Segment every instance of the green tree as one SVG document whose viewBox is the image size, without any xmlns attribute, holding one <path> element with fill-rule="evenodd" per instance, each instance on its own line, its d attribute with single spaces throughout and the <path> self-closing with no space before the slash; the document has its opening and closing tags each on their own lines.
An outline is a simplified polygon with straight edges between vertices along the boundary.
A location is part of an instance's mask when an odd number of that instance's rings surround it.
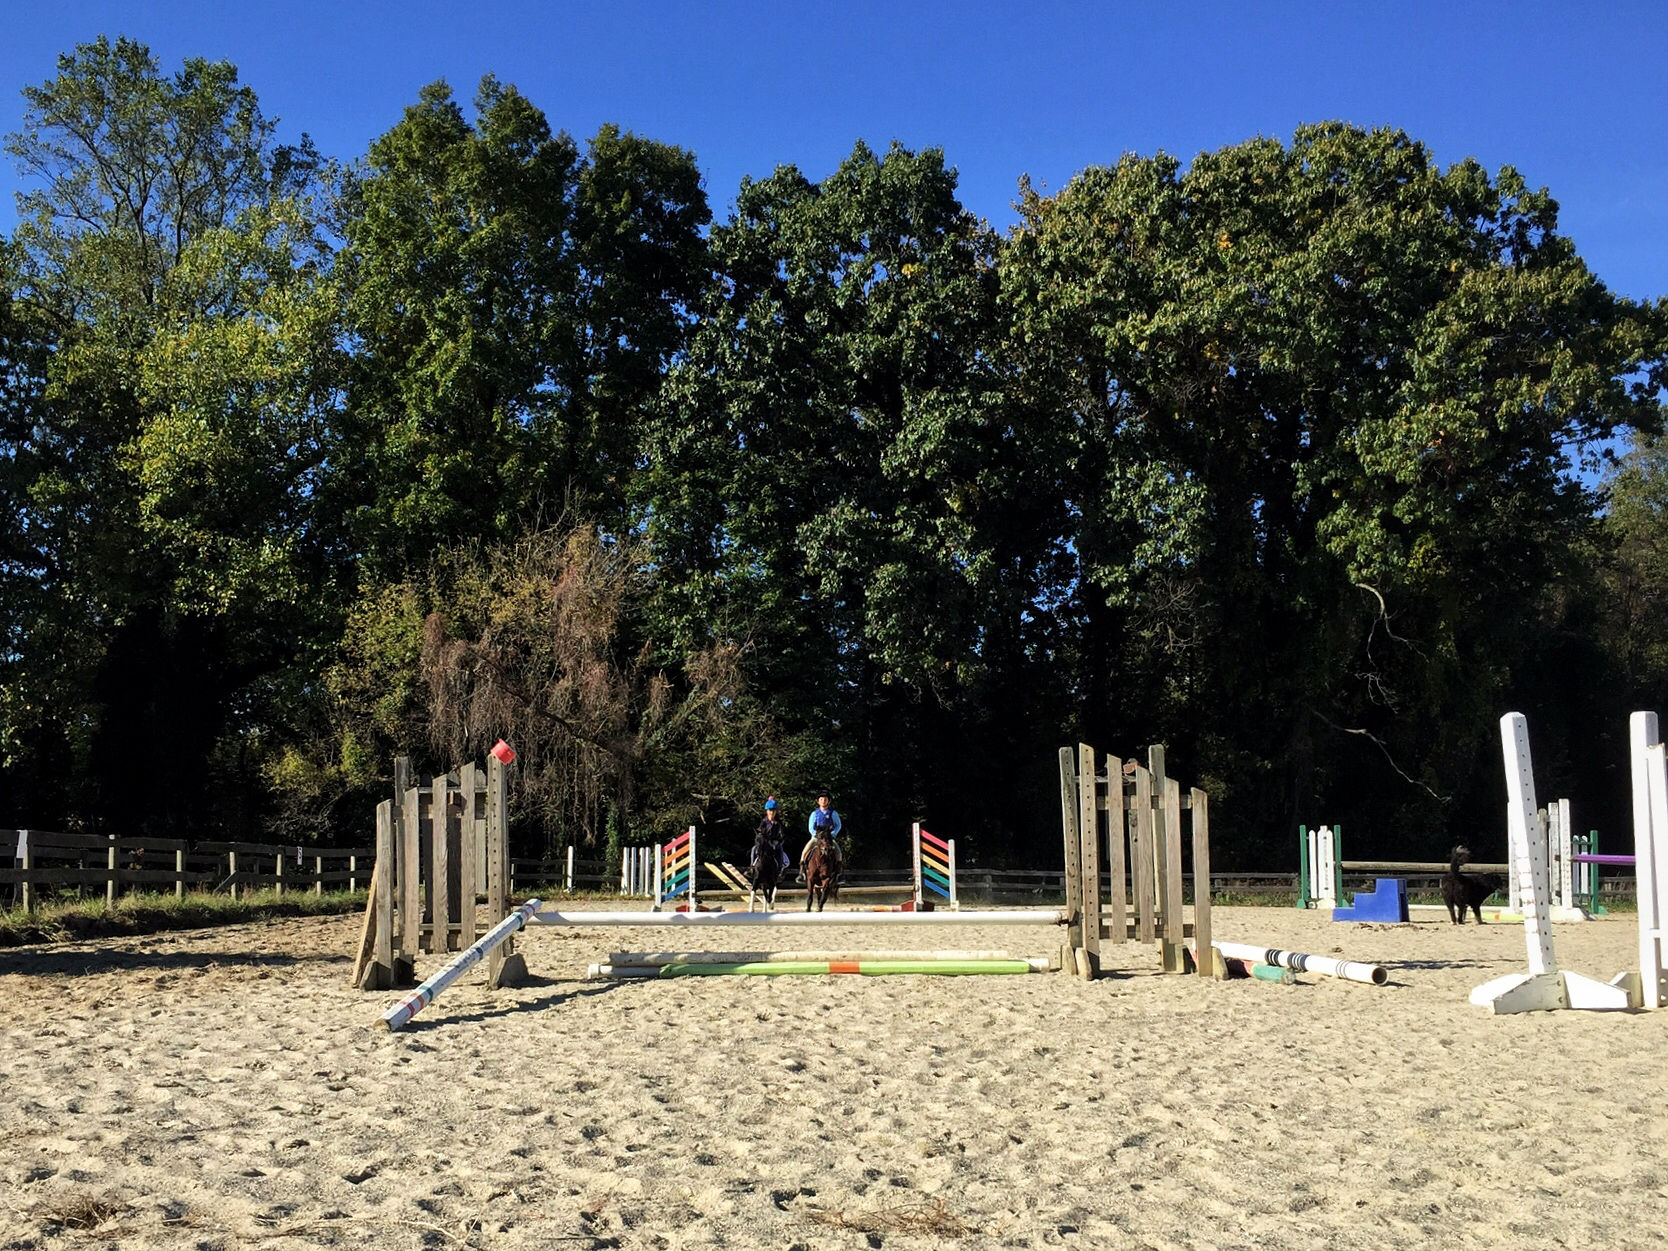
<svg viewBox="0 0 1668 1251">
<path fill-rule="evenodd" d="M 1664 350 L 1647 311 L 1604 290 L 1556 230 L 1556 205 L 1508 169 L 1493 179 L 1470 161 L 1442 171 L 1404 134 L 1328 125 L 1302 128 L 1289 146 L 1266 139 L 1199 156 L 1187 170 L 1165 155 L 1087 171 L 1051 201 L 1030 194 L 1003 269 L 1017 327 L 1077 443 L 1073 488 L 1083 525 L 1067 541 L 1080 560 L 1077 669 L 1099 712 L 1096 738 L 1168 738 L 1230 797 L 1230 829 L 1252 855 L 1278 855 L 1291 824 L 1326 813 L 1391 841 L 1437 817 L 1489 819 L 1494 804 L 1456 810 L 1443 799 L 1492 795 L 1492 723 L 1522 661 L 1541 590 L 1579 550 L 1594 503 L 1566 456 L 1631 422 L 1655 422 L 1658 399 L 1640 377 Z"/>
<path fill-rule="evenodd" d="M 443 82 L 427 86 L 399 124 L 375 142 L 344 197 L 344 269 L 356 347 L 345 429 L 354 495 L 343 503 L 360 511 L 358 544 L 372 575 L 395 580 L 424 564 L 431 550 L 475 537 L 509 539 L 571 508 L 581 514 L 618 515 L 626 480 L 635 467 L 638 412 L 656 397 L 665 368 L 684 340 L 687 304 L 701 283 L 707 210 L 693 158 L 686 152 L 604 128 L 584 152 L 517 91 L 489 77 L 480 84 L 472 126 Z"/>
<path fill-rule="evenodd" d="M 993 235 L 961 207 L 941 151 L 873 153 L 861 143 L 830 177 L 815 184 L 791 166 L 741 187 L 733 219 L 713 231 L 712 255 L 719 273 L 651 444 L 641 499 L 662 572 L 659 619 L 664 635 L 685 645 L 706 638 L 743 642 L 761 688 L 781 694 L 784 712 L 823 740 L 823 778 L 848 785 L 841 805 L 871 831 L 902 827 L 925 810 L 998 828 L 1006 815 L 1000 769 L 968 788 L 960 762 L 983 726 L 1016 724 L 990 695 L 1023 677 L 1027 639 L 1023 628 L 1059 518 L 1047 444 L 1023 424 L 1002 364 Z"/>
<path fill-rule="evenodd" d="M 42 816 L 55 821 L 108 820 L 173 834 L 248 809 L 248 747 L 274 719 L 276 690 L 297 683 L 286 667 L 305 639 L 295 620 L 319 602 L 321 558 L 302 551 L 311 541 L 309 468 L 319 465 L 305 430 L 329 391 L 329 335 L 316 331 L 317 314 L 292 342 L 290 314 L 313 299 L 312 284 L 327 266 L 305 196 L 319 170 L 309 145 L 285 148 L 230 64 L 193 59 L 167 77 L 143 44 L 100 39 L 60 58 L 56 77 L 26 91 L 25 125 L 6 145 L 36 187 L 21 195 L 13 292 L 37 354 L 28 425 L 13 463 L 27 466 L 19 491 L 29 550 L 24 571 L 39 609 L 13 658 L 35 687 L 6 732 L 9 741 L 49 745 L 52 767 L 69 778 L 70 807 Z"/>
</svg>

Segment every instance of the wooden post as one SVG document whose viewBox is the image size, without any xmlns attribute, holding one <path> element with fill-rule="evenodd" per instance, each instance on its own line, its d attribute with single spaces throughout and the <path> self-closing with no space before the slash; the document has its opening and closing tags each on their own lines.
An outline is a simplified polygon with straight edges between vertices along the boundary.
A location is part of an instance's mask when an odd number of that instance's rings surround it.
<svg viewBox="0 0 1668 1251">
<path fill-rule="evenodd" d="M 324 880 L 325 876 L 324 859 L 323 855 L 316 855 L 314 865 L 315 877 L 314 894 L 321 897 L 324 893 Z"/>
<path fill-rule="evenodd" d="M 1148 767 L 1152 776 L 1151 781 L 1154 806 L 1152 849 L 1156 898 L 1154 913 L 1154 934 L 1160 945 L 1161 961 L 1164 954 L 1163 944 L 1167 934 L 1167 922 L 1164 910 L 1165 888 L 1167 880 L 1168 844 L 1164 813 L 1167 777 L 1165 769 L 1165 754 L 1162 745 L 1151 745 L 1148 750 Z"/>
<path fill-rule="evenodd" d="M 1098 770 L 1094 748 L 1080 742 L 1078 747 L 1079 769 L 1078 773 L 1079 831 L 1083 912 L 1083 946 L 1087 955 L 1089 978 L 1098 977 L 1100 972 L 1100 940 L 1103 922 L 1099 846 L 1099 827 L 1096 796 Z"/>
<path fill-rule="evenodd" d="M 20 830 L 18 834 L 19 842 L 17 855 L 21 868 L 27 873 L 34 867 L 33 851 L 28 842 L 29 830 Z M 26 913 L 32 913 L 36 905 L 35 883 L 26 875 L 22 883 L 23 908 Z"/>
<path fill-rule="evenodd" d="M 1160 886 L 1161 899 L 1160 917 L 1163 928 L 1161 939 L 1161 958 L 1166 971 L 1180 973 L 1184 968 L 1185 927 L 1183 913 L 1183 882 L 1180 787 L 1176 779 L 1166 777 L 1164 783 L 1164 821 L 1165 871 Z"/>
<path fill-rule="evenodd" d="M 230 882 L 230 897 L 235 900 L 241 897 L 241 884 L 238 879 L 239 870 L 238 863 L 238 854 L 235 849 L 227 852 L 228 862 L 228 878 Z"/>
<path fill-rule="evenodd" d="M 350 893 L 357 890 L 357 856 L 351 853 L 348 857 L 348 877 L 347 888 Z"/>
<path fill-rule="evenodd" d="M 429 913 L 431 921 L 431 951 L 442 955 L 450 951 L 450 857 L 449 853 L 450 795 L 448 776 L 442 772 L 432 777 L 430 792 L 430 829 L 431 841 L 429 897 Z"/>
<path fill-rule="evenodd" d="M 399 805 L 389 799 L 378 805 L 376 835 L 377 856 L 369 891 L 368 907 L 375 909 L 375 937 L 374 960 L 382 969 L 377 978 L 386 978 L 386 985 L 374 987 L 380 989 L 407 983 L 414 978 L 414 962 L 409 955 L 401 955 L 396 951 L 394 925 L 398 855 L 398 833 Z"/>
<path fill-rule="evenodd" d="M 1106 763 L 1108 782 L 1105 800 L 1107 814 L 1110 881 L 1108 911 L 1113 919 L 1110 935 L 1114 942 L 1121 945 L 1129 941 L 1128 906 L 1125 881 L 1127 872 L 1125 850 L 1127 824 L 1122 759 L 1108 756 Z"/>
<path fill-rule="evenodd" d="M 415 958 L 420 949 L 422 920 L 420 886 L 420 794 L 416 786 L 409 786 L 403 793 L 400 807 L 399 852 L 397 857 L 400 906 L 401 952 L 414 968 Z"/>
<path fill-rule="evenodd" d="M 508 784 L 505 766 L 497 757 L 489 755 L 487 763 L 488 899 L 488 920 L 489 932 L 509 915 L 508 893 L 510 882 L 507 820 Z M 513 940 L 507 940 L 493 948 L 488 955 L 487 985 L 497 987 L 516 983 L 528 976 L 524 957 L 513 951 Z"/>
<path fill-rule="evenodd" d="M 1059 751 L 1064 856 L 1066 939 L 1062 949 L 1062 968 L 1069 971 L 1077 967 L 1077 954 L 1083 945 L 1084 919 L 1081 900 L 1080 869 L 1081 847 L 1078 826 L 1079 814 L 1075 757 L 1076 753 L 1069 747 L 1061 747 Z"/>
<path fill-rule="evenodd" d="M 107 852 L 106 908 L 113 908 L 116 900 L 117 872 L 117 862 L 118 852 L 116 838 L 111 835 Z"/>
<path fill-rule="evenodd" d="M 1148 769 L 1137 764 L 1135 770 L 1135 796 L 1130 829 L 1131 841 L 1131 873 L 1136 915 L 1136 940 L 1148 944 L 1155 940 L 1154 897 L 1155 873 L 1154 852 L 1153 776 Z"/>
<path fill-rule="evenodd" d="M 183 899 L 185 888 L 185 850 L 178 847 L 175 851 L 175 875 L 174 892 L 176 899 Z"/>
<path fill-rule="evenodd" d="M 1194 934 L 1198 971 L 1203 976 L 1217 976 L 1217 967 L 1212 941 L 1208 794 L 1196 787 L 1190 789 L 1190 801 L 1194 879 Z"/>
<path fill-rule="evenodd" d="M 283 896 L 285 889 L 285 856 L 281 850 L 275 855 L 275 868 L 274 872 L 276 893 L 279 897 Z"/>
<path fill-rule="evenodd" d="M 385 799 L 378 806 L 376 813 L 376 835 L 377 863 L 372 875 L 367 903 L 366 926 L 361 943 L 361 966 L 356 972 L 355 984 L 361 989 L 370 990 L 388 989 L 395 984 L 397 972 L 393 948 L 393 868 L 395 857 L 394 817 L 395 809 L 393 802 Z"/>
<path fill-rule="evenodd" d="M 459 767 L 459 788 L 462 807 L 459 846 L 459 897 L 460 915 L 459 950 L 465 950 L 473 946 L 477 937 L 477 898 L 479 887 L 477 875 L 479 840 L 476 827 L 477 811 L 477 767 L 471 762 Z"/>
</svg>

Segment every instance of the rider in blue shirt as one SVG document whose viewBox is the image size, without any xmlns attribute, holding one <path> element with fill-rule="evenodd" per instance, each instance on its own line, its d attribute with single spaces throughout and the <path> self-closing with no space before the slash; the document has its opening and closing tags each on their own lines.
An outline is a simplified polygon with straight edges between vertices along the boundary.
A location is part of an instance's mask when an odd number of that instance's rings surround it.
<svg viewBox="0 0 1668 1251">
<path fill-rule="evenodd" d="M 825 831 L 829 834 L 831 845 L 833 849 L 834 871 L 837 877 L 843 867 L 843 859 L 837 839 L 844 827 L 839 812 L 833 808 L 830 795 L 825 791 L 818 794 L 816 806 L 811 812 L 808 819 L 808 831 L 811 837 L 802 851 L 799 861 L 799 874 L 804 875 L 810 852 L 818 834 Z"/>
</svg>

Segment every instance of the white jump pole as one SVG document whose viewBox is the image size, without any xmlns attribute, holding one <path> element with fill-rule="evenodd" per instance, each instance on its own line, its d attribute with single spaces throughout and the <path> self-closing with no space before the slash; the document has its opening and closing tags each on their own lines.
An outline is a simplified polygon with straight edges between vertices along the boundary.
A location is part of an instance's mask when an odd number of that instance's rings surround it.
<svg viewBox="0 0 1668 1251">
<path fill-rule="evenodd" d="M 532 899 L 516 909 L 480 939 L 397 1003 L 385 1011 L 381 1018 L 389 1031 L 399 1030 L 459 976 L 481 960 L 493 949 L 520 931 L 541 905 L 541 900 Z"/>
<path fill-rule="evenodd" d="M 566 927 L 636 927 L 669 926 L 685 927 L 889 925 L 1065 925 L 1067 915 L 1059 909 L 1006 909 L 1002 910 L 927 912 L 786 912 L 757 913 L 737 912 L 538 912 L 528 917 L 529 923 Z"/>
<path fill-rule="evenodd" d="M 1337 977 L 1347 980 L 1382 986 L 1388 979 L 1387 971 L 1381 966 L 1370 963 L 1340 960 L 1299 952 L 1259 947 L 1249 944 L 1216 941 L 1212 944 L 1224 957 L 1277 966 L 1293 970 Z"/>
<path fill-rule="evenodd" d="M 1509 857 L 1520 897 L 1525 898 L 1524 929 L 1529 972 L 1522 974 L 1508 974 L 1475 987 L 1468 998 L 1473 1005 L 1489 1007 L 1496 1014 L 1559 1009 L 1627 1009 L 1630 997 L 1626 988 L 1558 969 L 1550 930 L 1549 873 L 1545 833 L 1538 816 L 1526 717 L 1514 712 L 1501 717 L 1500 730 L 1508 795 Z"/>
<path fill-rule="evenodd" d="M 791 962 L 885 961 L 1003 961 L 1026 957 L 1016 957 L 1006 950 L 907 950 L 781 951 L 777 950 L 743 951 L 703 951 L 676 952 L 624 951 L 611 952 L 604 963 L 615 966 L 653 966 L 669 964 Z"/>
</svg>

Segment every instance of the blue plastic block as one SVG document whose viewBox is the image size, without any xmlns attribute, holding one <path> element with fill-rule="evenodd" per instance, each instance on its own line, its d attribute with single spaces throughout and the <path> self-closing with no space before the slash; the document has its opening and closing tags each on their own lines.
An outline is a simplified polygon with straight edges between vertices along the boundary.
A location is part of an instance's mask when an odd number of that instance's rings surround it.
<svg viewBox="0 0 1668 1251">
<path fill-rule="evenodd" d="M 1373 891 L 1359 891 L 1354 894 L 1352 906 L 1333 908 L 1333 921 L 1409 922 L 1409 915 L 1405 880 L 1398 878 L 1377 878 Z"/>
</svg>

